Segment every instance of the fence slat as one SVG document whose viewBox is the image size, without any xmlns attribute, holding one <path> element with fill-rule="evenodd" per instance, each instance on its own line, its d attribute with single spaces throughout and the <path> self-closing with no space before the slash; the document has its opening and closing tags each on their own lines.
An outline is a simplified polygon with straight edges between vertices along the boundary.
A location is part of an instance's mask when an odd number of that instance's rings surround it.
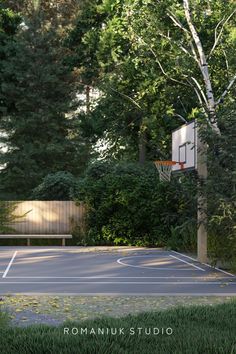
<svg viewBox="0 0 236 354">
<path fill-rule="evenodd" d="M 85 211 L 84 205 L 76 206 L 73 201 L 19 201 L 14 214 L 17 216 L 21 216 L 27 213 L 24 217 L 19 219 L 10 225 L 11 227 L 15 229 L 16 233 L 25 234 L 63 234 L 71 232 L 71 226 L 70 219 L 73 217 L 74 220 L 79 223 L 83 223 L 83 218 Z M 8 202 L 11 203 L 16 203 L 14 202 Z"/>
</svg>

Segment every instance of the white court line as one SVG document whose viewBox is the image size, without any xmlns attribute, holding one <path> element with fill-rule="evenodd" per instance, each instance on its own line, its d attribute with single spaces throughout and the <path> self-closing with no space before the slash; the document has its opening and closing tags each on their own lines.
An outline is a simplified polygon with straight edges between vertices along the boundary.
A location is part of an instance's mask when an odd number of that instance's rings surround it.
<svg viewBox="0 0 236 354">
<path fill-rule="evenodd" d="M 216 279 L 216 276 L 143 276 L 145 277 L 139 276 L 138 277 L 132 276 L 119 276 L 115 277 L 111 276 L 64 276 L 8 276 L 7 279 L 11 278 L 12 279 L 186 279 L 199 279 L 203 278 L 210 279 Z"/>
<path fill-rule="evenodd" d="M 221 269 L 217 267 L 214 267 L 206 263 L 201 263 L 204 264 L 206 266 L 207 266 L 213 269 L 217 269 L 216 270 L 228 275 L 230 275 L 232 277 L 236 277 L 234 274 L 228 272 Z M 173 252 L 183 256 L 192 260 L 197 261 L 197 260 L 189 256 L 188 256 L 176 251 L 171 251 Z"/>
<path fill-rule="evenodd" d="M 39 282 L 35 281 L 37 282 L 0 282 L 1 285 L 14 284 L 51 284 L 49 285 L 58 284 L 123 284 L 134 285 L 132 284 L 140 285 L 149 284 L 149 285 L 153 284 L 153 285 L 157 284 L 168 285 L 200 285 L 198 284 L 205 285 L 223 285 L 225 284 L 226 286 L 231 285 L 235 285 L 235 283 L 230 282 L 226 284 L 225 282 L 205 282 L 207 281 L 201 282 L 131 282 L 133 283 L 125 282 L 84 282 L 86 281 L 80 282 L 70 282 L 72 281 L 66 282 L 57 282 L 59 281 L 54 282 L 50 281 L 46 282 Z"/>
<path fill-rule="evenodd" d="M 15 251 L 6 269 L 4 273 L 3 274 L 2 278 L 6 278 L 7 273 L 8 273 L 11 266 L 13 262 L 15 257 L 16 257 L 17 253 L 17 251 Z"/>
<path fill-rule="evenodd" d="M 147 257 L 145 258 L 151 257 L 153 258 L 154 256 L 143 255 L 141 256 L 135 256 L 123 257 L 117 260 L 117 263 L 124 266 L 136 268 L 148 269 L 161 270 L 167 270 L 184 271 L 194 271 L 191 269 L 184 269 L 172 268 L 168 267 L 168 268 L 157 267 L 141 266 L 124 263 L 123 260 L 130 258 Z M 187 262 L 183 261 L 185 263 L 187 263 L 192 266 L 193 265 Z M 203 271 L 205 270 L 198 268 Z M 177 257 L 172 256 L 172 257 L 177 258 Z M 170 257 L 170 255 L 167 256 Z"/>
<path fill-rule="evenodd" d="M 206 271 L 204 269 L 193 264 L 183 260 L 175 256 L 171 255 L 169 255 L 169 256 L 178 260 L 191 266 L 199 270 L 204 271 Z"/>
<path fill-rule="evenodd" d="M 100 249 L 99 251 L 101 252 L 95 252 L 98 250 L 93 250 L 84 252 L 84 250 L 83 249 L 61 248 L 49 248 L 45 249 L 33 249 L 29 250 L 25 249 L 20 250 L 20 252 L 25 253 L 31 252 L 54 251 L 63 251 L 65 252 L 66 250 L 70 251 L 74 251 L 74 253 L 102 253 Z M 122 250 L 118 250 L 123 252 L 127 251 L 131 251 L 135 250 L 137 252 L 147 252 L 154 253 L 158 256 L 158 253 L 167 252 L 169 252 L 165 250 L 155 249 L 150 249 L 146 250 L 142 249 L 138 250 L 138 249 L 133 249 L 129 250 L 126 249 Z M 146 267 L 131 265 L 126 264 L 120 261 L 125 258 L 140 257 L 146 257 L 146 255 L 141 256 L 137 256 L 133 255 L 132 256 L 124 257 L 117 260 L 117 263 L 127 266 L 137 268 L 151 269 L 155 269 L 156 270 L 157 268 L 151 267 Z M 211 268 L 228 275 L 232 277 L 236 277 L 236 276 L 231 273 L 228 272 L 220 269 L 216 267 L 213 267 L 208 264 L 204 263 L 201 263 L 206 266 Z M 196 262 L 197 260 L 191 257 L 176 251 L 170 251 L 190 259 Z M 164 268 L 159 268 L 157 269 L 160 270 L 178 270 L 182 271 L 184 269 Z M 108 250 L 108 252 L 111 252 L 115 250 L 113 250 Z M 191 266 L 195 266 L 192 263 Z M 185 269 L 187 271 L 191 269 Z M 202 271 L 206 271 L 204 270 L 201 268 Z M 107 253 L 107 251 L 103 253 Z M 182 258 L 181 261 L 183 262 Z"/>
</svg>

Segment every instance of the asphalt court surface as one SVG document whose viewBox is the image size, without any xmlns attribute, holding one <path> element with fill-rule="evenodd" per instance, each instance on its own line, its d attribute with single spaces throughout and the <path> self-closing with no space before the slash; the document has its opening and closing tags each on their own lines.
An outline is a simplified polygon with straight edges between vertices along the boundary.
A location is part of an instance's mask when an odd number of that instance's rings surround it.
<svg viewBox="0 0 236 354">
<path fill-rule="evenodd" d="M 227 296 L 236 295 L 236 278 L 233 274 L 227 273 L 198 262 L 192 258 L 180 253 L 155 249 L 118 248 L 106 250 L 102 248 L 94 249 L 79 247 L 0 247 L 0 294 L 60 294 L 83 295 L 183 295 L 223 295 Z"/>
</svg>

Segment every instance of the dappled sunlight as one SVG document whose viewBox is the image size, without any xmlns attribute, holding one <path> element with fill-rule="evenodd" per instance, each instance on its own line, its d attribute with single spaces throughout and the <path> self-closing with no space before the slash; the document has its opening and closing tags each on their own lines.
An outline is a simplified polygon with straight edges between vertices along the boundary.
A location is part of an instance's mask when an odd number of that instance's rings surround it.
<svg viewBox="0 0 236 354">
<path fill-rule="evenodd" d="M 29 256 L 22 258 L 17 258 L 16 262 L 18 263 L 16 264 L 31 264 L 35 263 L 48 261 L 52 261 L 58 258 L 58 255 L 51 255 L 49 256 L 44 256 L 28 257 Z"/>
<path fill-rule="evenodd" d="M 64 251 L 60 252 L 60 250 L 52 251 L 47 250 L 41 251 L 34 250 L 30 251 L 25 250 L 21 251 L 20 250 L 15 258 L 9 273 L 10 276 L 28 277 L 42 277 L 46 276 L 65 277 L 81 276 L 83 277 L 104 276 L 108 275 L 112 277 L 117 275 L 120 267 L 116 261 L 118 257 L 113 255 L 111 259 L 106 257 L 109 255 L 89 253 L 83 253 L 81 254 L 72 250 Z"/>
<path fill-rule="evenodd" d="M 5 292 L 30 294 L 34 293 L 69 294 L 80 295 L 84 294 L 91 295 L 107 294 L 111 295 L 126 294 L 139 294 L 184 293 L 193 293 L 201 287 L 201 291 L 208 289 L 215 292 L 224 293 L 229 290 L 234 291 L 234 279 L 226 280 L 225 275 L 207 268 L 205 275 L 197 269 L 189 269 L 191 265 L 180 263 L 185 261 L 177 258 L 168 252 L 157 252 L 150 255 L 145 252 L 141 255 L 136 252 L 123 258 L 123 253 L 103 252 L 80 252 L 80 249 L 45 249 L 39 248 L 31 249 L 26 247 L 21 249 L 14 249 L 3 254 L 6 261 L 4 272 L 0 278 L 0 289 Z"/>
<path fill-rule="evenodd" d="M 157 265 L 155 266 L 161 265 L 159 266 L 167 265 L 171 265 L 169 264 L 173 265 L 173 263 L 174 263 L 172 259 L 169 260 L 165 259 L 167 260 L 156 258 L 151 260 L 149 259 L 145 259 L 140 261 L 140 264 L 143 265 L 149 266 L 153 266 Z"/>
<path fill-rule="evenodd" d="M 25 234 L 59 234 L 70 233 L 71 229 L 71 219 L 73 218 L 74 221 L 80 222 L 83 218 L 84 213 L 84 209 L 83 205 L 78 206 L 77 207 L 73 201 L 23 201 L 18 204 L 14 214 L 19 217 L 15 223 L 14 221 L 11 225 L 18 233 Z"/>
<path fill-rule="evenodd" d="M 167 256 L 160 257 L 159 255 L 135 255 L 133 256 L 123 257 L 121 261 L 127 264 L 143 267 L 155 267 L 176 266 L 176 263 L 180 263 Z"/>
</svg>

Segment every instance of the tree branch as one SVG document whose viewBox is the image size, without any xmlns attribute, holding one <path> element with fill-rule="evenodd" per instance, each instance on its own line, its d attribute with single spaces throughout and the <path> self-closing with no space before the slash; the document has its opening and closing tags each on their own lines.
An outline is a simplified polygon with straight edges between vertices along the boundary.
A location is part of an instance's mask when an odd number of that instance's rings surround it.
<svg viewBox="0 0 236 354">
<path fill-rule="evenodd" d="M 189 56 L 198 63 L 199 63 L 198 60 L 197 55 L 196 57 L 196 53 L 191 47 L 191 49 L 193 53 L 193 55 L 183 46 L 178 43 L 172 39 L 169 35 L 170 34 L 166 35 L 165 34 L 160 32 L 160 33 L 157 34 L 164 38 L 168 40 L 171 43 L 173 43 L 180 48 L 183 52 Z"/>
<path fill-rule="evenodd" d="M 188 38 L 191 34 L 181 23 L 172 12 L 169 11 L 167 14 L 169 18 L 173 21 L 173 23 L 177 26 L 182 30 L 183 30 L 185 34 L 186 34 Z M 178 45 L 182 50 L 193 58 L 197 63 L 200 66 L 198 57 L 197 56 L 195 49 L 192 43 L 192 41 L 190 41 L 190 45 L 193 55 L 192 55 L 183 47 L 179 45 Z M 170 40 L 171 40 L 171 38 L 167 38 Z"/>
<path fill-rule="evenodd" d="M 206 105 L 208 105 L 208 102 L 206 97 L 201 87 L 196 78 L 192 77 L 191 78 L 195 83 L 199 91 L 200 92 L 203 99 Z"/>
<path fill-rule="evenodd" d="M 195 92 L 197 96 L 201 106 L 204 107 L 203 101 L 201 96 L 196 88 L 197 87 L 193 87 Z"/>
<path fill-rule="evenodd" d="M 167 15 L 173 22 L 173 23 L 187 34 L 189 35 L 190 34 L 188 30 L 184 27 L 174 14 L 170 11 L 167 14 Z"/>
<path fill-rule="evenodd" d="M 182 115 L 175 113 L 173 116 L 179 117 L 184 123 L 187 123 L 187 121 Z"/>
<path fill-rule="evenodd" d="M 229 64 L 225 50 L 223 50 L 223 53 L 225 58 L 225 62 L 227 70 L 228 73 L 229 71 Z"/>
<path fill-rule="evenodd" d="M 188 86 L 188 84 L 187 84 L 182 81 L 177 80 L 169 76 L 165 71 L 160 61 L 157 56 L 157 55 L 150 45 L 147 43 L 139 36 L 135 33 L 133 34 L 149 49 L 155 58 L 157 63 L 160 68 L 160 69 L 164 76 L 168 78 L 168 79 L 172 81 L 180 84 L 186 86 Z"/>
<path fill-rule="evenodd" d="M 210 127 L 211 125 L 210 120 L 209 120 L 206 107 L 208 106 L 204 104 L 201 96 L 201 93 L 199 93 L 198 88 L 189 81 L 188 81 L 190 85 L 194 90 L 198 98 L 200 104 L 202 108 L 203 109 L 206 116 L 206 119 L 209 125 Z"/>
<path fill-rule="evenodd" d="M 114 92 L 125 98 L 138 108 L 141 111 L 143 111 L 143 108 L 133 99 L 129 96 L 109 86 L 109 89 Z"/>
<path fill-rule="evenodd" d="M 196 52 L 196 51 L 192 42 L 191 40 L 190 43 L 191 50 L 193 54 L 193 56 L 198 65 L 201 71 L 201 64 Z"/>
<path fill-rule="evenodd" d="M 236 8 L 228 17 L 224 22 L 218 35 L 217 34 L 217 30 L 220 25 L 224 19 L 224 18 L 220 21 L 219 22 L 216 27 L 215 30 L 215 40 L 212 48 L 209 54 L 208 58 L 210 58 L 214 51 L 220 39 L 220 38 L 222 35 L 224 28 L 227 23 L 235 13 L 236 12 Z"/>
<path fill-rule="evenodd" d="M 222 104 L 222 102 L 224 98 L 227 94 L 233 85 L 236 80 L 236 73 L 235 75 L 230 82 L 226 89 L 217 101 L 216 104 L 217 107 L 221 102 Z"/>
<path fill-rule="evenodd" d="M 199 62 L 196 56 L 191 54 L 186 48 L 181 45 L 178 47 L 182 48 L 180 49 L 189 56 L 199 64 Z"/>
<path fill-rule="evenodd" d="M 140 110 L 143 111 L 142 107 L 133 99 L 129 96 L 109 86 L 109 89 L 114 92 L 120 95 L 128 100 Z M 79 81 L 79 84 L 85 87 L 85 88 L 88 87 L 95 90 L 96 88 L 90 85 L 86 85 L 88 84 L 81 82 L 83 81 Z"/>
</svg>

